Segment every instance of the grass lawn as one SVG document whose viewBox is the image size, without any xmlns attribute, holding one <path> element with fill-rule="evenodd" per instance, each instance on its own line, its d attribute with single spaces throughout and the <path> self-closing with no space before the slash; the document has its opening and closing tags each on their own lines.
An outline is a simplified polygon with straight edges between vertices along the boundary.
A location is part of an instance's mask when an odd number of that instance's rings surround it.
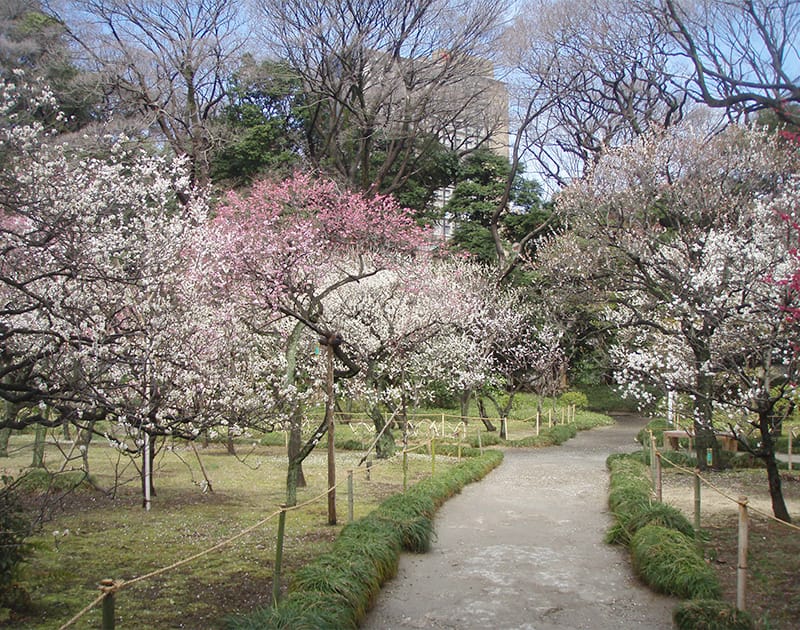
<svg viewBox="0 0 800 630">
<path fill-rule="evenodd" d="M 56 629 L 95 598 L 100 579 L 130 580 L 183 559 L 211 547 L 275 513 L 285 498 L 285 456 L 283 447 L 239 446 L 239 458 L 227 454 L 221 445 L 198 450 L 214 491 L 203 491 L 199 463 L 190 447 L 159 454 L 155 471 L 156 494 L 149 512 L 142 510 L 140 489 L 129 466 L 114 497 L 101 490 L 82 489 L 69 494 L 58 508 L 56 518 L 45 523 L 40 534 L 34 537 L 35 552 L 24 573 L 24 582 L 32 596 L 36 609 L 24 617 L 2 617 L 2 627 Z M 115 598 L 119 628 L 222 627 L 222 617 L 271 603 L 278 518 L 273 518 L 259 528 L 224 547 L 190 563 L 123 589 Z M 338 481 L 346 482 L 337 488 L 337 526 L 327 526 L 327 463 L 324 450 L 311 454 L 304 466 L 309 487 L 299 491 L 298 502 L 320 497 L 312 504 L 288 513 L 283 561 L 284 588 L 292 571 L 326 550 L 348 519 L 347 470 L 356 467 L 362 453 L 343 451 L 337 455 Z M 354 474 L 354 515 L 356 519 L 370 512 L 381 500 L 403 489 L 402 457 L 372 466 L 368 482 L 363 468 Z M 100 445 L 92 447 L 90 468 L 97 485 L 105 490 L 114 487 L 114 470 L 123 464 L 112 449 Z M 14 437 L 15 456 L 2 462 L 4 470 L 12 473 L 30 463 L 29 436 Z M 431 473 L 431 459 L 427 452 L 409 455 L 409 484 Z M 100 611 L 96 607 L 74 627 L 100 627 Z M 442 469 L 457 460 L 437 455 L 435 467 Z M 59 450 L 49 445 L 47 459 L 55 464 Z"/>
<path fill-rule="evenodd" d="M 98 489 L 84 487 L 63 497 L 30 496 L 31 519 L 36 518 L 43 500 L 55 516 L 45 521 L 33 541 L 35 550 L 21 577 L 32 597 L 35 609 L 22 616 L 0 608 L 0 627 L 57 629 L 97 597 L 101 579 L 132 580 L 206 550 L 273 515 L 267 522 L 229 544 L 190 563 L 123 588 L 116 596 L 117 625 L 126 629 L 179 627 L 194 628 L 223 628 L 225 617 L 271 604 L 278 518 L 274 516 L 285 499 L 286 456 L 283 436 L 275 433 L 259 440 L 237 443 L 237 456 L 229 455 L 222 444 L 196 445 L 199 458 L 192 446 L 180 441 L 158 453 L 154 473 L 156 492 L 150 512 L 143 510 L 139 478 L 134 462 L 97 439 L 90 448 L 90 473 Z M 337 451 L 337 526 L 327 526 L 327 463 L 324 440 L 303 464 L 309 486 L 299 491 L 298 502 L 315 501 L 287 515 L 282 582 L 284 590 L 294 571 L 328 549 L 348 519 L 347 469 L 356 469 L 364 451 Z M 432 435 L 438 442 L 497 444 L 497 432 L 488 433 L 481 422 L 472 419 L 464 430 L 452 409 L 429 410 L 412 416 L 411 440 L 420 446 L 408 455 L 408 484 L 430 475 L 433 469 L 428 441 Z M 373 510 L 382 500 L 403 490 L 403 457 L 397 456 L 387 461 L 374 460 L 368 478 L 363 464 L 354 475 L 354 517 L 358 519 Z M 510 440 L 536 435 L 535 397 L 521 397 L 506 425 Z M 9 458 L 0 459 L 0 472 L 14 477 L 31 464 L 33 433 L 12 435 Z M 337 427 L 337 440 L 369 443 L 372 430 L 365 418 L 354 414 L 347 425 Z M 68 444 L 56 444 L 57 433 L 50 433 L 45 462 L 50 471 L 60 470 Z M 540 419 L 541 429 L 565 417 L 548 399 Z M 73 627 L 100 627 L 101 610 L 96 606 Z M 438 472 L 458 462 L 437 452 L 434 467 Z M 203 469 L 212 485 L 206 486 Z"/>
</svg>

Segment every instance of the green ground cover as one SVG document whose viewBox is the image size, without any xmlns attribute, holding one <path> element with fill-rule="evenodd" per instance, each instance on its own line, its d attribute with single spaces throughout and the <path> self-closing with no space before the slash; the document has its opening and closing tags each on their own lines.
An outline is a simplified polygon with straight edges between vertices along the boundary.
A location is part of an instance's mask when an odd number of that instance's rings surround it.
<svg viewBox="0 0 800 630">
<path fill-rule="evenodd" d="M 140 486 L 135 464 L 104 443 L 93 443 L 89 451 L 93 487 L 86 484 L 65 495 L 30 491 L 27 497 L 30 518 L 36 518 L 43 503 L 56 510 L 32 539 L 35 551 L 20 576 L 35 605 L 29 613 L 15 614 L 0 608 L 0 627 L 48 629 L 60 627 L 97 596 L 100 579 L 131 580 L 199 553 L 276 513 L 285 497 L 285 436 L 277 434 L 237 440 L 237 456 L 230 455 L 221 443 L 197 444 L 197 456 L 193 447 L 179 441 L 158 453 L 155 468 L 155 494 L 150 512 L 142 510 Z M 244 536 L 210 554 L 182 566 L 122 589 L 116 596 L 118 628 L 185 627 L 223 628 L 227 617 L 271 605 L 277 522 L 276 516 Z M 361 520 L 390 496 L 403 492 L 403 458 L 400 454 L 387 461 L 372 459 L 368 481 L 360 450 L 337 451 L 337 526 L 327 525 L 325 440 L 303 464 L 309 485 L 298 494 L 300 504 L 316 497 L 316 501 L 287 515 L 282 586 L 284 592 L 297 570 L 331 549 L 348 517 L 346 471 L 354 468 L 354 517 Z M 474 419 L 459 431 L 454 409 L 429 410 L 417 419 L 416 450 L 408 454 L 408 486 L 431 476 L 434 467 L 430 450 L 430 436 L 435 437 L 435 472 L 444 474 L 459 464 L 458 452 L 480 443 L 510 445 L 536 436 L 536 398 L 522 396 L 507 425 L 510 441 L 501 441 Z M 31 463 L 33 432 L 12 435 L 8 458 L 0 459 L 3 474 L 17 476 Z M 60 470 L 68 444 L 55 441 L 64 437 L 51 432 L 44 457 L 49 470 Z M 367 426 L 337 427 L 337 444 L 368 441 Z M 550 426 L 540 418 L 540 436 L 575 433 L 573 427 Z M 100 627 L 100 609 L 94 608 L 74 627 Z M 582 429 L 607 418 L 589 412 L 578 412 L 576 419 Z M 562 421 L 561 408 L 547 401 L 554 423 Z M 403 441 L 399 429 L 395 435 L 398 445 Z"/>
</svg>

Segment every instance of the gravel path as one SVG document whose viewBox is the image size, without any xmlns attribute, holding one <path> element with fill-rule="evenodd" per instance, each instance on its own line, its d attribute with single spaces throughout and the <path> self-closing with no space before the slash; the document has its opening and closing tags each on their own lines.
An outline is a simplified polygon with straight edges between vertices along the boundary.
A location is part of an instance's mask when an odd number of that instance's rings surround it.
<svg viewBox="0 0 800 630">
<path fill-rule="evenodd" d="M 678 601 L 653 594 L 634 577 L 625 551 L 605 544 L 602 539 L 611 519 L 607 512 L 607 473 L 604 462 L 609 453 L 635 450 L 634 436 L 645 420 L 631 416 L 619 416 L 617 425 L 584 432 L 560 447 L 506 451 L 504 463 L 479 483 L 471 484 L 440 508 L 435 520 L 437 539 L 429 553 L 420 555 L 403 554 L 397 576 L 385 586 L 362 628 L 374 630 L 445 628 L 452 629 L 615 630 L 672 628 L 671 611 Z"/>
</svg>

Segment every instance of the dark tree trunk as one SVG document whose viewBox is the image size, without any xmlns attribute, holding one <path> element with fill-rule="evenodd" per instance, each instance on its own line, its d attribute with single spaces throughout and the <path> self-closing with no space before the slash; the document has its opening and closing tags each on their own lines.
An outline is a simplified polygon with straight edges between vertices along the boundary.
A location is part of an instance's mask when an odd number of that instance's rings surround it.
<svg viewBox="0 0 800 630">
<path fill-rule="evenodd" d="M 774 517 L 788 523 L 791 519 L 782 492 L 781 478 L 775 454 L 775 443 L 773 437 L 774 428 L 771 419 L 771 405 L 769 410 L 759 411 L 759 428 L 761 440 L 761 445 L 756 453 L 765 463 L 767 471 L 769 489 Z"/>
<path fill-rule="evenodd" d="M 487 431 L 493 432 L 497 430 L 489 418 L 486 409 L 484 399 L 480 396 L 476 396 L 476 401 L 480 417 Z M 503 438 L 502 434 L 500 437 Z"/>
<path fill-rule="evenodd" d="M 466 389 L 468 390 L 462 390 L 459 395 L 459 399 L 461 419 L 464 422 L 468 422 L 469 414 L 469 402 L 472 394 L 472 390 Z"/>
<path fill-rule="evenodd" d="M 87 428 L 79 430 L 77 437 L 78 445 L 80 449 L 83 463 L 83 469 L 87 476 L 90 474 L 89 465 L 89 447 L 93 434 L 94 421 L 92 421 Z"/>
<path fill-rule="evenodd" d="M 720 448 L 715 436 L 713 427 L 712 404 L 713 385 L 712 376 L 706 373 L 705 366 L 710 358 L 710 350 L 703 345 L 699 344 L 694 347 L 696 379 L 696 391 L 694 397 L 693 418 L 697 463 L 700 470 L 704 471 L 710 468 L 718 469 L 720 465 Z"/>
<path fill-rule="evenodd" d="M 371 408 L 370 415 L 376 430 L 376 436 L 380 435 L 375 445 L 376 454 L 379 459 L 385 459 L 393 456 L 396 449 L 396 444 L 390 427 L 386 427 L 386 420 L 380 408 L 376 405 Z"/>
<path fill-rule="evenodd" d="M 11 433 L 11 428 L 4 428 L 0 430 L 0 457 L 8 457 L 8 447 L 10 439 Z"/>
<path fill-rule="evenodd" d="M 290 426 L 288 444 L 288 456 L 291 476 L 296 488 L 304 488 L 307 486 L 302 465 L 302 459 L 297 460 L 303 446 L 302 437 L 302 424 L 299 411 L 294 409 Z M 294 470 L 291 469 L 294 465 Z"/>
<path fill-rule="evenodd" d="M 302 410 L 293 407 L 290 418 L 288 444 L 287 449 L 288 453 L 289 467 L 287 473 L 287 502 L 290 495 L 296 496 L 296 489 L 306 487 L 306 482 L 302 466 L 302 462 L 306 455 L 299 457 L 303 448 L 302 433 Z M 287 385 L 291 386 L 295 385 L 296 378 L 296 368 L 297 354 L 304 327 L 303 323 L 297 322 L 288 338 L 285 352 L 286 364 L 285 381 Z M 287 503 L 288 506 L 296 503 Z"/>
<path fill-rule="evenodd" d="M 31 466 L 33 468 L 44 468 L 44 453 L 45 449 L 46 427 L 37 423 L 35 431 L 35 436 L 32 461 Z"/>
<path fill-rule="evenodd" d="M 230 425 L 228 427 L 226 443 L 226 448 L 227 454 L 231 455 L 235 455 L 236 453 L 234 441 Z"/>
</svg>

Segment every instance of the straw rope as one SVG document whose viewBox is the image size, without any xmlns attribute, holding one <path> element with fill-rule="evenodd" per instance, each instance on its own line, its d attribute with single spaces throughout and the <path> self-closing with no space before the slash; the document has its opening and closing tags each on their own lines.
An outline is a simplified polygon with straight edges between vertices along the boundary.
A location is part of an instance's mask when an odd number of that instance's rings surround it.
<svg viewBox="0 0 800 630">
<path fill-rule="evenodd" d="M 662 452 L 656 449 L 657 456 L 664 462 L 677 469 L 696 476 L 707 486 L 725 498 L 741 506 L 742 502 L 728 494 L 702 475 L 696 470 L 687 468 L 664 458 Z M 788 528 L 800 532 L 800 527 L 791 523 L 788 523 L 779 519 L 774 516 L 748 504 L 748 510 L 756 513 L 766 518 L 774 521 Z"/>
</svg>

